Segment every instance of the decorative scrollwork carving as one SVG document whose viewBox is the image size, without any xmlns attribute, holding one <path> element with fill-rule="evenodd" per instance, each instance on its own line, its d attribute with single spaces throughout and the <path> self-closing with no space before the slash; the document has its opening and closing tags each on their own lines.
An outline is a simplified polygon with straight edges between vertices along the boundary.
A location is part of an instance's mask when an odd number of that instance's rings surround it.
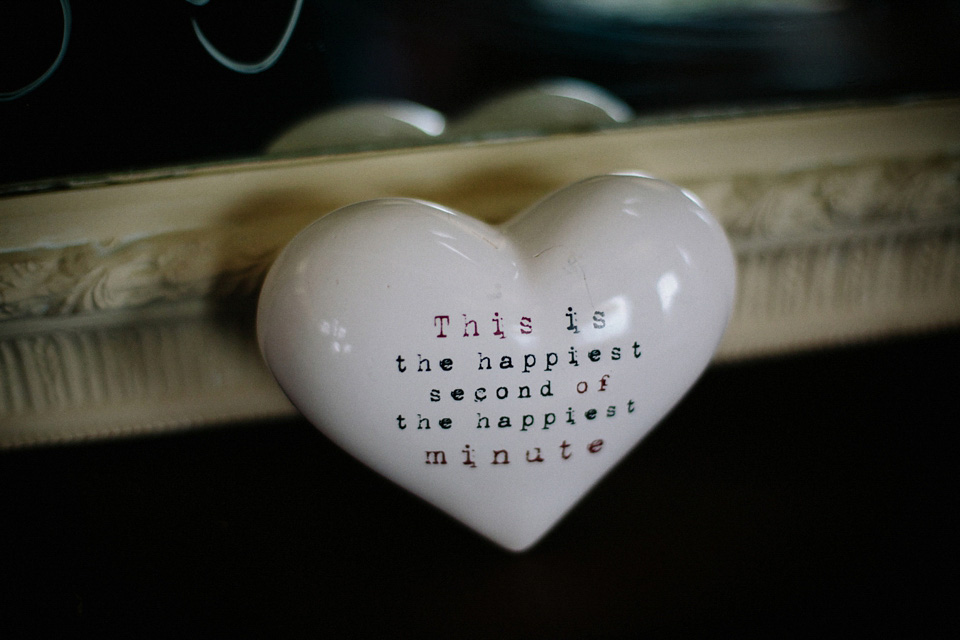
<svg viewBox="0 0 960 640">
<path fill-rule="evenodd" d="M 83 312 L 137 307 L 152 303 L 227 296 L 254 291 L 273 257 L 288 237 L 282 233 L 259 233 L 265 222 L 261 220 L 226 228 L 220 227 L 150 236 L 111 246 L 91 244 L 0 253 L 0 319 L 66 315 Z M 785 174 L 736 176 L 717 181 L 696 181 L 684 185 L 699 195 L 724 224 L 735 243 L 753 240 L 788 240 L 798 237 L 821 236 L 828 240 L 831 233 L 910 223 L 919 223 L 960 217 L 960 157 L 946 157 L 923 160 L 902 160 L 845 167 L 829 167 Z"/>
</svg>

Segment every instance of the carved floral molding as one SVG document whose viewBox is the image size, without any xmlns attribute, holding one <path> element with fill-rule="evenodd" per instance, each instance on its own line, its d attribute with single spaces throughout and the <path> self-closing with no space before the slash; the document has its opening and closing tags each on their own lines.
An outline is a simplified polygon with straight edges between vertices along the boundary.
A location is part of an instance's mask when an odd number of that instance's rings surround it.
<svg viewBox="0 0 960 640">
<path fill-rule="evenodd" d="M 234 225 L 164 234 L 113 245 L 92 244 L 11 251 L 0 254 L 0 319 L 61 315 L 136 307 L 161 302 L 176 302 L 200 298 L 226 298 L 254 291 L 276 253 L 304 222 L 300 213 L 294 223 L 265 234 L 263 220 L 250 220 Z M 691 182 L 683 185 L 695 192 L 722 221 L 736 245 L 765 239 L 781 242 L 847 232 L 860 233 L 879 226 L 938 224 L 960 219 L 960 157 L 921 160 L 895 160 L 854 167 L 826 168 L 773 176 L 738 176 L 718 181 Z"/>
<path fill-rule="evenodd" d="M 322 213 L 350 201 L 389 194 L 430 198 L 495 221 L 571 179 L 630 166 L 642 166 L 695 192 L 726 226 L 738 260 L 738 299 L 718 360 L 732 360 L 960 324 L 960 130 L 960 103 L 935 107 L 926 127 L 892 141 L 875 135 L 854 152 L 849 142 L 864 139 L 862 131 L 901 131 L 917 121 L 916 111 L 893 109 L 877 116 L 856 112 L 640 132 L 641 138 L 601 135 L 537 142 L 380 154 L 315 163 L 271 163 L 148 182 L 0 200 L 0 448 L 82 440 L 295 414 L 263 366 L 253 336 L 253 302 L 264 274 L 277 252 L 296 232 Z M 669 154 L 701 144 L 711 153 L 701 153 Z M 440 175 L 433 184 L 421 179 L 425 167 Z M 362 170 L 369 179 L 361 184 L 348 178 Z M 758 157 L 734 152 L 752 148 Z"/>
</svg>

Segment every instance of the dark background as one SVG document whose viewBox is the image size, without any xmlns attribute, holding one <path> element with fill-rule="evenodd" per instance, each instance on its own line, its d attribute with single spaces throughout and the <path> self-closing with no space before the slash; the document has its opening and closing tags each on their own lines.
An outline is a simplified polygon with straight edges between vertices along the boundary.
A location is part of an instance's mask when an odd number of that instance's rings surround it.
<svg viewBox="0 0 960 640">
<path fill-rule="evenodd" d="M 668 14 L 652 17 L 588 15 L 550 10 L 547 1 L 508 0 L 306 0 L 289 43 L 274 66 L 258 74 L 240 74 L 220 64 L 203 49 L 193 31 L 192 18 L 222 53 L 246 63 L 263 59 L 279 42 L 295 0 L 211 0 L 201 7 L 184 0 L 70 0 L 71 28 L 66 53 L 58 69 L 38 88 L 18 98 L 0 102 L 0 185 L 68 176 L 225 160 L 256 155 L 278 134 L 305 116 L 336 106 L 373 98 L 403 98 L 434 108 L 453 118 L 484 98 L 546 78 L 567 75 L 596 83 L 628 103 L 640 115 L 871 100 L 897 100 L 908 96 L 950 94 L 960 90 L 960 5 L 952 0 L 846 0 L 827 12 Z M 4 0 L 0 5 L 0 94 L 13 92 L 41 76 L 59 52 L 64 23 L 59 0 Z"/>
<path fill-rule="evenodd" d="M 762 631 L 770 637 L 803 636 L 956 637 L 958 577 L 958 401 L 955 371 L 960 355 L 960 331 L 948 332 L 711 368 L 665 421 L 533 550 L 520 556 L 504 552 L 347 457 L 301 420 L 214 429 L 178 435 L 0 453 L 0 633 L 1 637 L 228 637 L 235 634 L 289 637 L 375 637 L 558 638 L 714 635 L 718 632 Z"/>
</svg>

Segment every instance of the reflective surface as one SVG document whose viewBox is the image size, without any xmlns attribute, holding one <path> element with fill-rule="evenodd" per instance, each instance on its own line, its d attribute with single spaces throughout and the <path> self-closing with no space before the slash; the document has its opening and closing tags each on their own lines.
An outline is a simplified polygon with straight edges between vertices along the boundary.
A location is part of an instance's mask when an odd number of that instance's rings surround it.
<svg viewBox="0 0 960 640">
<path fill-rule="evenodd" d="M 279 136 L 301 121 L 336 108 L 373 101 L 411 101 L 457 121 L 486 101 L 557 77 L 576 78 L 603 88 L 641 117 L 770 108 L 845 100 L 897 99 L 907 95 L 957 92 L 960 80 L 949 70 L 958 66 L 960 14 L 953 2 L 825 2 L 817 0 L 724 3 L 725 12 L 695 1 L 594 3 L 571 0 L 456 1 L 437 3 L 425 0 L 336 2 L 324 0 L 147 0 L 135 4 L 113 0 L 9 0 L 0 7 L 0 184 L 257 157 Z M 491 136 L 540 135 L 556 132 L 546 117 L 538 128 L 527 121 L 517 130 L 493 128 Z M 395 147 L 421 143 L 403 138 L 377 141 L 375 147 Z M 324 153 L 349 151 L 357 147 L 339 141 Z"/>
</svg>

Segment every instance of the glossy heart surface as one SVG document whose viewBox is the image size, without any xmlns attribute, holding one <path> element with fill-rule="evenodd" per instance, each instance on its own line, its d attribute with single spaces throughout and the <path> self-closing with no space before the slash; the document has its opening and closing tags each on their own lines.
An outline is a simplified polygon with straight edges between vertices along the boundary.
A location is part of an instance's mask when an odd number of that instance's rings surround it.
<svg viewBox="0 0 960 640">
<path fill-rule="evenodd" d="M 692 195 L 668 183 L 641 175 L 615 174 L 584 180 L 555 193 L 501 226 L 492 226 L 433 204 L 401 198 L 354 204 L 324 216 L 296 236 L 278 257 L 263 286 L 258 309 L 258 336 L 263 357 L 290 400 L 321 432 L 360 461 L 502 546 L 519 552 L 534 544 L 681 399 L 709 363 L 733 310 L 735 263 L 723 229 Z"/>
</svg>

